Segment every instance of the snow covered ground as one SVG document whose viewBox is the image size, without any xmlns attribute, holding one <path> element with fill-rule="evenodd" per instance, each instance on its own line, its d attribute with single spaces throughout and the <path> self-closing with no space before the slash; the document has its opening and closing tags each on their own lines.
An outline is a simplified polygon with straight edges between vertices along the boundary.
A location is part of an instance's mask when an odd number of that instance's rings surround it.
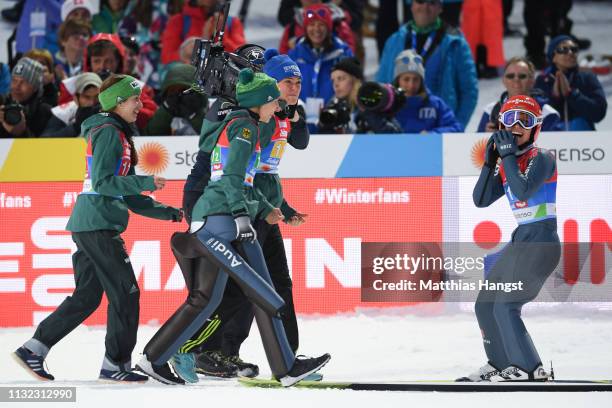
<svg viewBox="0 0 612 408">
<path fill-rule="evenodd" d="M 242 388 L 233 380 L 204 380 L 196 385 L 167 387 L 153 381 L 145 385 L 135 386 L 99 384 L 95 381 L 102 358 L 105 328 L 89 328 L 82 326 L 53 348 L 48 358 L 49 369 L 58 379 L 52 385 L 77 386 L 77 406 L 89 407 L 128 406 L 155 401 L 157 406 L 196 404 L 211 406 L 293 407 L 333 406 L 356 407 L 444 406 L 453 408 L 487 406 L 510 401 L 522 405 L 560 407 L 609 407 L 612 402 L 612 393 L 515 393 L 509 394 L 407 393 L 288 389 L 276 390 Z M 301 352 L 314 355 L 329 351 L 333 359 L 323 370 L 326 380 L 379 381 L 404 381 L 424 379 L 451 379 L 468 373 L 485 361 L 479 331 L 472 313 L 461 312 L 451 305 L 446 312 L 431 314 L 427 308 L 413 310 L 401 309 L 382 315 L 372 312 L 329 318 L 300 318 Z M 610 311 L 588 312 L 578 306 L 565 305 L 545 310 L 527 310 L 525 314 L 526 323 L 544 361 L 553 360 L 558 379 L 612 379 L 612 317 Z M 33 328 L 0 329 L 0 387 L 42 384 L 28 376 L 10 357 L 9 353 L 33 334 Z M 242 348 L 242 358 L 260 364 L 261 378 L 269 378 L 270 374 L 256 329 Z M 141 326 L 134 359 L 155 332 L 155 326 Z"/>
</svg>

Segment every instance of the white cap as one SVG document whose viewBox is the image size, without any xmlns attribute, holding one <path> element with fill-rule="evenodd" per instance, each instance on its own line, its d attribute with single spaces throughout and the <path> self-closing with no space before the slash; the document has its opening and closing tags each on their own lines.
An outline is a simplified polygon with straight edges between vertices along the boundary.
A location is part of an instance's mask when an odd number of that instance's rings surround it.
<svg viewBox="0 0 612 408">
<path fill-rule="evenodd" d="M 74 10 L 80 8 L 84 8 L 88 10 L 92 17 L 96 12 L 94 6 L 90 0 L 65 0 L 62 5 L 61 12 L 61 17 L 62 21 L 65 21 L 68 15 Z"/>
</svg>

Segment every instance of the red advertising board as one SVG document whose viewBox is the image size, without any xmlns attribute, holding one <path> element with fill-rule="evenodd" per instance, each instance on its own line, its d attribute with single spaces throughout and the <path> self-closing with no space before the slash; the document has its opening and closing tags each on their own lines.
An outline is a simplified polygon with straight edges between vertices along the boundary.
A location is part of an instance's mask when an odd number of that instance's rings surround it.
<svg viewBox="0 0 612 408">
<path fill-rule="evenodd" d="M 442 240 L 442 199 L 440 178 L 362 179 L 293 179 L 283 181 L 286 198 L 295 209 L 309 215 L 307 223 L 299 227 L 281 226 L 294 283 L 294 294 L 297 312 L 327 314 L 352 311 L 369 304 L 360 302 L 360 242 L 408 242 L 415 241 L 434 242 Z M 29 183 L 0 183 L 0 299 L 3 310 L 0 314 L 0 327 L 31 326 L 46 316 L 72 291 L 74 284 L 71 266 L 71 253 L 74 249 L 69 233 L 63 229 L 82 184 L 73 182 L 33 182 Z M 123 235 L 141 290 L 141 323 L 163 322 L 185 298 L 184 281 L 169 248 L 169 238 L 174 231 L 186 229 L 186 224 L 176 224 L 132 215 L 128 229 Z M 183 181 L 170 181 L 164 190 L 155 193 L 155 199 L 177 207 L 181 203 Z M 87 320 L 86 324 L 105 324 L 106 306 L 104 302 L 99 309 Z M 376 307 L 387 306 L 377 302 Z"/>
</svg>

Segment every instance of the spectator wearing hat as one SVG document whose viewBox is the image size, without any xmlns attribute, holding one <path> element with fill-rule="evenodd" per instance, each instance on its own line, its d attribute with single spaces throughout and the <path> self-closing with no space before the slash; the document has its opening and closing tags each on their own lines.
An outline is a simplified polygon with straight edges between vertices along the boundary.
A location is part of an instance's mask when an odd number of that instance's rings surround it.
<svg viewBox="0 0 612 408">
<path fill-rule="evenodd" d="M 25 57 L 18 61 L 12 71 L 12 77 L 9 96 L 4 97 L 0 107 L 0 138 L 13 138 L 40 137 L 51 116 L 51 106 L 43 102 L 41 98 L 43 90 L 43 78 L 44 68 L 40 63 L 32 59 Z"/>
<path fill-rule="evenodd" d="M 78 20 L 87 22 L 91 23 L 93 17 L 96 11 L 93 2 L 90 0 L 65 0 L 61 8 L 61 18 L 63 22 L 70 20 Z"/>
<path fill-rule="evenodd" d="M 111 74 L 122 74 L 127 69 L 126 52 L 125 48 L 118 35 L 102 33 L 96 35 L 90 39 L 84 53 L 83 60 L 83 72 L 96 72 L 103 80 Z M 154 91 L 148 86 L 144 84 L 140 97 L 143 107 L 139 110 L 138 119 L 136 123 L 139 130 L 144 128 L 157 109 L 157 105 L 153 99 Z M 73 99 L 74 89 L 72 78 L 68 78 L 61 83 L 60 90 L 60 103 L 66 103 Z"/>
<path fill-rule="evenodd" d="M 290 50 L 294 48 L 298 39 L 304 35 L 303 16 L 303 8 L 313 4 L 321 4 L 321 0 L 311 1 L 313 0 L 301 0 L 301 7 L 292 8 L 292 12 L 294 13 L 292 21 L 288 24 L 286 24 L 279 45 L 279 52 L 284 55 Z M 352 30 L 347 21 L 350 20 L 350 15 L 347 19 L 348 13 L 339 6 L 332 3 L 326 3 L 332 12 L 333 32 L 350 47 L 353 52 L 355 52 L 355 38 Z"/>
<path fill-rule="evenodd" d="M 551 105 L 558 111 L 564 124 L 565 130 L 581 131 L 586 130 L 595 130 L 595 124 L 603 120 L 607 111 L 607 103 L 606 96 L 601 84 L 595 74 L 591 72 L 579 70 L 577 60 L 578 46 L 572 37 L 565 35 L 555 37 L 551 40 L 548 48 L 547 57 L 550 64 L 536 80 L 535 87 L 541 89 L 549 100 Z"/>
<path fill-rule="evenodd" d="M 333 96 L 334 92 L 331 77 L 332 67 L 342 58 L 354 56 L 348 45 L 333 34 L 333 25 L 331 13 L 328 7 L 322 3 L 304 8 L 303 17 L 305 32 L 305 36 L 298 41 L 295 48 L 288 53 L 289 57 L 297 63 L 302 74 L 302 87 L 300 97 L 306 104 L 306 112 L 309 123 L 317 123 L 320 110 Z"/>
<path fill-rule="evenodd" d="M 90 72 L 79 74 L 76 78 L 74 99 L 67 103 L 51 108 L 52 115 L 43 133 L 43 137 L 75 137 L 81 135 L 81 123 L 90 116 L 99 111 L 98 100 L 98 96 L 102 81 L 98 75 L 94 73 Z"/>
<path fill-rule="evenodd" d="M 41 97 L 44 102 L 51 106 L 56 106 L 58 101 L 59 89 L 56 83 L 56 79 L 53 64 L 53 58 L 51 54 L 48 50 L 40 49 L 32 49 L 24 54 L 24 56 L 32 59 L 40 63 L 44 67 L 43 80 L 43 94 Z"/>
<path fill-rule="evenodd" d="M 364 78 L 362 66 L 357 58 L 353 57 L 348 57 L 340 60 L 332 67 L 331 77 L 334 93 L 334 97 L 328 101 L 323 111 L 329 112 L 331 110 L 342 114 L 329 116 L 329 120 L 337 118 L 340 120 L 333 120 L 329 122 L 325 118 L 317 123 L 317 133 L 353 133 L 357 130 L 356 121 L 356 115 L 358 114 L 357 95 Z"/>
<path fill-rule="evenodd" d="M 88 41 L 92 35 L 92 31 L 91 24 L 87 21 L 76 19 L 68 19 L 61 24 L 58 31 L 58 39 L 59 49 L 54 55 L 54 60 L 55 66 L 54 70 L 58 80 L 62 80 L 79 74 L 82 69 L 83 54 L 87 46 Z M 76 9 L 73 13 L 79 11 L 85 9 Z"/>
<path fill-rule="evenodd" d="M 405 133 L 427 133 L 431 132 L 444 133 L 463 132 L 463 127 L 456 119 L 453 112 L 444 101 L 427 90 L 425 83 L 425 69 L 422 62 L 422 57 L 412 50 L 406 50 L 399 54 L 395 61 L 394 74 L 394 85 L 402 89 L 406 98 L 404 105 L 395 115 Z"/>
<path fill-rule="evenodd" d="M 191 87 L 196 70 L 194 66 L 175 62 L 169 69 L 162 85 L 161 94 L 161 104 L 144 129 L 143 134 L 152 136 L 175 135 L 199 135 L 208 107 L 208 97 L 197 92 L 185 92 Z"/>
<path fill-rule="evenodd" d="M 468 44 L 459 30 L 446 26 L 441 19 L 442 5 L 440 0 L 414 0 L 411 6 L 413 18 L 390 37 L 386 41 L 376 78 L 380 82 L 389 83 L 393 81 L 395 59 L 404 49 L 414 49 L 423 59 L 423 64 L 427 73 L 425 86 L 432 93 L 442 98 L 453 111 L 455 116 L 462 126 L 466 126 L 476 106 L 478 95 L 478 84 L 474 60 Z"/>
<path fill-rule="evenodd" d="M 501 108 L 508 98 L 519 95 L 528 95 L 535 99 L 541 107 L 543 120 L 541 127 L 541 131 L 550 131 L 563 130 L 563 128 L 559 113 L 548 103 L 548 98 L 541 90 L 534 88 L 536 68 L 532 62 L 525 57 L 513 57 L 506 63 L 502 80 L 505 90 L 497 101 L 492 102 L 486 106 L 482 115 L 477 131 L 480 132 L 493 132 L 499 130 L 499 113 Z"/>
</svg>

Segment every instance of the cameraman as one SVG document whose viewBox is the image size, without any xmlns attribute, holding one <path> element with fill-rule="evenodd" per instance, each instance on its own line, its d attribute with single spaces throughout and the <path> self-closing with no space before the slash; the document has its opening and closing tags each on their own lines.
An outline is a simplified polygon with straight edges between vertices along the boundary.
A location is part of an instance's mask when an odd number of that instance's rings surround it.
<svg viewBox="0 0 612 408">
<path fill-rule="evenodd" d="M 440 98 L 430 93 L 425 86 L 425 70 L 422 57 L 410 49 L 400 53 L 395 60 L 394 75 L 394 85 L 402 89 L 406 98 L 405 104 L 396 114 L 396 118 L 400 123 L 404 133 L 427 133 L 432 132 L 443 133 L 462 132 L 463 128 L 448 105 Z"/>
<path fill-rule="evenodd" d="M 205 115 L 208 110 L 208 98 L 200 93 L 195 92 L 185 93 L 191 86 L 196 70 L 194 66 L 175 62 L 168 71 L 162 85 L 161 104 L 144 129 L 144 134 L 152 136 L 175 135 L 199 135 Z"/>
<path fill-rule="evenodd" d="M 40 137 L 51 116 L 51 106 L 43 102 L 41 98 L 43 90 L 43 77 L 44 69 L 42 65 L 32 59 L 26 57 L 19 60 L 13 69 L 9 95 L 5 96 L 0 104 L 0 138 L 15 138 Z"/>
</svg>

